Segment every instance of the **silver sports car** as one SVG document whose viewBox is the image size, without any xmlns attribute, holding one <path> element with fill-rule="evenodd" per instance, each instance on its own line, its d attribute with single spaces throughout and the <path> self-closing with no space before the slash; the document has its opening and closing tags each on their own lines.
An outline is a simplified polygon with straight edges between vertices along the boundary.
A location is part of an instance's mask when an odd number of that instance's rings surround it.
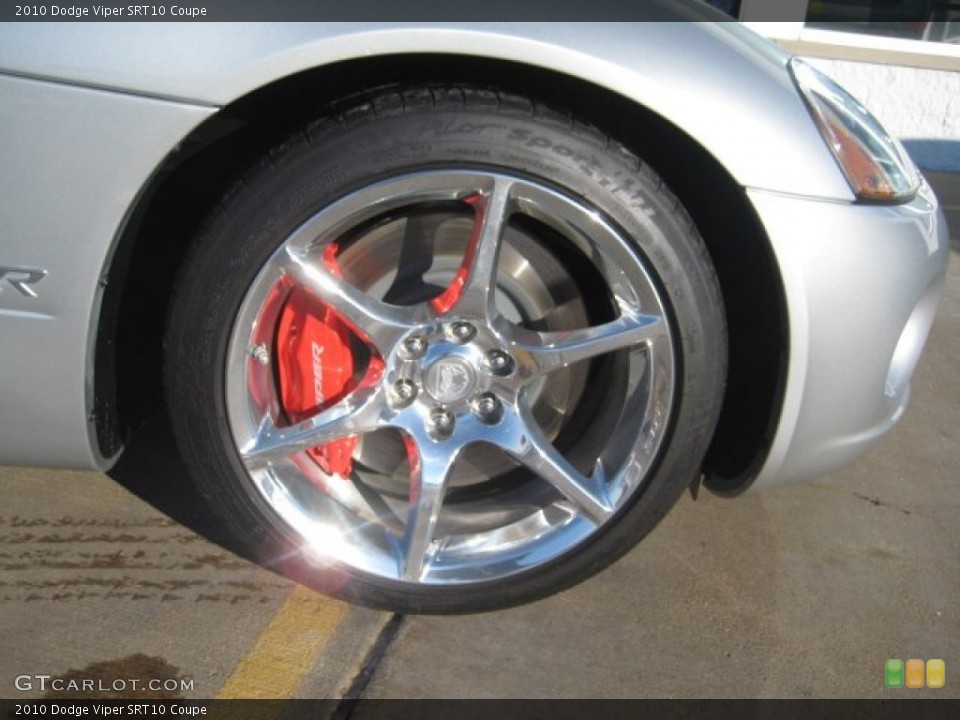
<svg viewBox="0 0 960 720">
<path fill-rule="evenodd" d="M 948 251 L 947 231 L 933 194 L 900 146 L 857 101 L 823 75 L 733 23 L 694 22 L 680 0 L 659 0 L 672 23 L 17 24 L 0 27 L 0 463 L 109 469 L 132 431 L 152 408 L 166 406 L 184 461 L 202 494 L 254 556 L 322 590 L 361 604 L 410 612 L 464 612 L 517 604 L 563 589 L 602 569 L 647 535 L 687 488 L 729 495 L 818 476 L 861 455 L 898 421 L 938 303 Z"/>
</svg>

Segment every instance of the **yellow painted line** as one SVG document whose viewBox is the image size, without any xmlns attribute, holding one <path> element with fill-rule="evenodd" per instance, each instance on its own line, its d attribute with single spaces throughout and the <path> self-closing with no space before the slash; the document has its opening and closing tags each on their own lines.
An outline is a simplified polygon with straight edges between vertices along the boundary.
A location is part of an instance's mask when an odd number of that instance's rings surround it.
<svg viewBox="0 0 960 720">
<path fill-rule="evenodd" d="M 218 692 L 215 699 L 287 699 L 295 692 L 347 612 L 347 605 L 320 595 L 301 586 L 297 586 L 257 638 L 252 649 L 240 662 Z"/>
</svg>

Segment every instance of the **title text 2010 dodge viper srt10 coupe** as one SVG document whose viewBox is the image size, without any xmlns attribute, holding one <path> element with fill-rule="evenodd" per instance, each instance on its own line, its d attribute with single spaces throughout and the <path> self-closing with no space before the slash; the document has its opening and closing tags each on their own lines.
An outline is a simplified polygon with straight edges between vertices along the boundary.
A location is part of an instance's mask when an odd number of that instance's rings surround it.
<svg viewBox="0 0 960 720">
<path fill-rule="evenodd" d="M 727 495 L 820 475 L 862 454 L 899 419 L 938 302 L 949 244 L 936 200 L 900 146 L 857 101 L 820 73 L 732 23 L 692 22 L 686 3 L 659 0 L 677 22 L 596 24 L 15 24 L 0 31 L 0 463 L 107 469 L 120 453 L 128 431 L 163 394 L 184 460 L 200 490 L 235 533 L 266 564 L 297 562 L 298 576 L 323 590 L 362 604 L 416 612 L 466 612 L 523 602 L 575 584 L 616 559 L 653 528 L 690 484 Z"/>
</svg>

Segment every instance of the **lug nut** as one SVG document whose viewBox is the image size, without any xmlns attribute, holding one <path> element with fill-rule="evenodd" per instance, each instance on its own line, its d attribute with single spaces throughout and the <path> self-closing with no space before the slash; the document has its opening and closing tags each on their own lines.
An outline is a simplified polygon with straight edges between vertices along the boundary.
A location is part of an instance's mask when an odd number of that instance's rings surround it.
<svg viewBox="0 0 960 720">
<path fill-rule="evenodd" d="M 451 339 L 459 343 L 465 343 L 471 340 L 476 333 L 475 327 L 470 323 L 461 321 L 457 321 L 450 324 L 447 329 Z"/>
<path fill-rule="evenodd" d="M 507 375 L 513 370 L 513 360 L 507 353 L 500 350 L 493 350 L 488 353 L 486 361 L 489 369 L 496 375 Z"/>
<path fill-rule="evenodd" d="M 449 411 L 442 409 L 435 409 L 430 414 L 427 421 L 427 429 L 432 438 L 436 440 L 441 440 L 447 438 L 452 434 L 455 423 L 454 417 Z"/>
<path fill-rule="evenodd" d="M 405 407 L 412 403 L 417 395 L 417 386 L 411 381 L 406 379 L 402 379 L 395 382 L 392 388 L 391 398 L 395 407 Z"/>
<path fill-rule="evenodd" d="M 402 344 L 402 354 L 409 359 L 420 359 L 425 353 L 428 346 L 427 340 L 424 337 L 418 336 L 411 336 L 405 339 Z"/>
<path fill-rule="evenodd" d="M 270 361 L 270 354 L 265 344 L 261 343 L 251 349 L 251 354 L 261 365 L 268 365 Z"/>
<path fill-rule="evenodd" d="M 483 423 L 494 424 L 498 422 L 502 416 L 502 406 L 498 398 L 491 393 L 482 393 L 474 398 L 472 405 L 473 412 Z"/>
</svg>

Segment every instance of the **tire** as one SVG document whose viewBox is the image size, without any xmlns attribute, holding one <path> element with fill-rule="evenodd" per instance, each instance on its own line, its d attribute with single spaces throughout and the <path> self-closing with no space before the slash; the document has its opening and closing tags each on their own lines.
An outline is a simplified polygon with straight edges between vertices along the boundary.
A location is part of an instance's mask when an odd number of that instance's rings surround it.
<svg viewBox="0 0 960 720">
<path fill-rule="evenodd" d="M 212 215 L 185 260 L 175 288 L 166 337 L 165 380 L 169 411 L 184 459 L 205 498 L 258 560 L 318 590 L 366 606 L 416 614 L 490 610 L 526 602 L 572 586 L 607 566 L 649 533 L 696 477 L 719 414 L 726 373 L 726 329 L 717 279 L 702 241 L 686 212 L 650 169 L 601 132 L 524 98 L 477 87 L 392 88 L 346 103 L 277 148 L 238 183 Z"/>
</svg>

